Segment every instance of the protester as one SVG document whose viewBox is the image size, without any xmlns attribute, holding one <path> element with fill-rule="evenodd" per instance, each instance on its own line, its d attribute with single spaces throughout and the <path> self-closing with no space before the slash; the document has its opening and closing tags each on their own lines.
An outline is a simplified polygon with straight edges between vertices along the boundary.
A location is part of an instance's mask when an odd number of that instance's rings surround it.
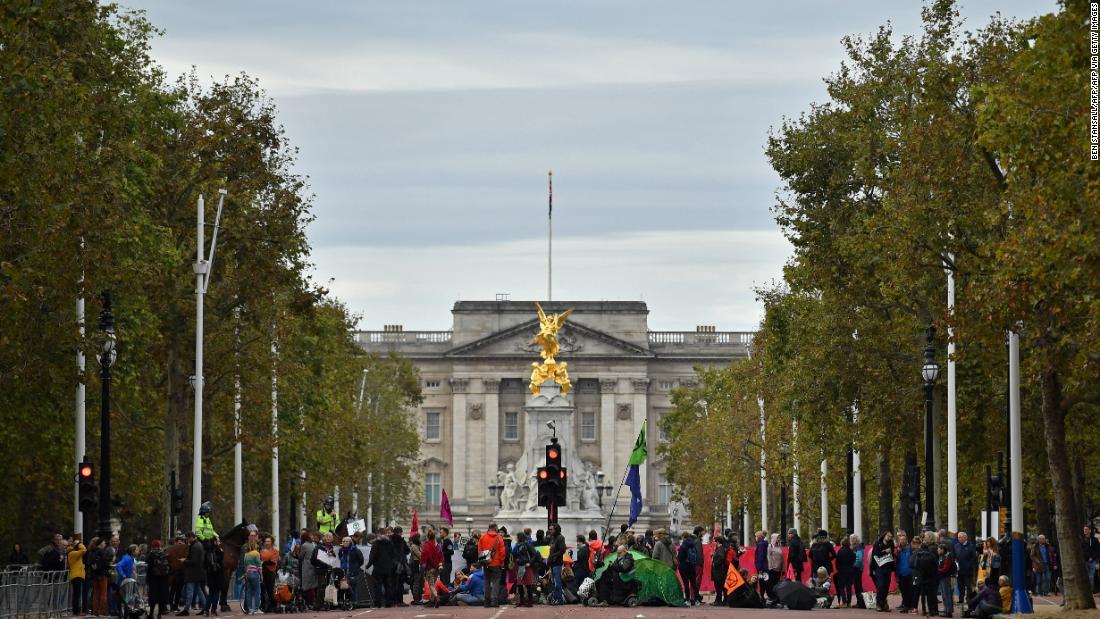
<svg viewBox="0 0 1100 619">
<path fill-rule="evenodd" d="M 275 611 L 274 587 L 279 559 L 278 549 L 275 547 L 273 535 L 265 534 L 260 537 L 259 553 L 262 566 L 261 576 L 262 582 L 262 593 L 261 610 L 268 613 Z"/>
<path fill-rule="evenodd" d="M 830 581 L 828 571 L 826 567 L 822 566 L 816 569 L 813 577 L 810 578 L 809 586 L 820 600 L 819 605 L 823 608 L 830 608 L 834 599 L 831 590 L 832 583 Z"/>
<path fill-rule="evenodd" d="M 480 562 L 477 562 L 468 578 L 456 587 L 453 593 L 453 598 L 459 606 L 483 605 L 487 599 L 485 590 L 484 571 Z"/>
<path fill-rule="evenodd" d="M 67 542 L 61 534 L 55 534 L 50 543 L 39 551 L 39 567 L 44 571 L 65 571 L 67 564 L 66 556 L 67 554 Z"/>
<path fill-rule="evenodd" d="M 824 567 L 831 576 L 834 571 L 833 563 L 836 557 L 836 552 L 834 546 L 829 540 L 827 531 L 823 529 L 819 529 L 816 534 L 814 540 L 809 549 L 812 573 L 816 574 L 819 568 Z"/>
<path fill-rule="evenodd" d="M 724 589 L 724 583 L 728 569 L 728 565 L 726 561 L 727 549 L 727 540 L 722 536 L 718 536 L 715 540 L 711 556 L 711 579 L 715 587 L 715 598 L 711 605 L 718 606 L 723 605 Z"/>
<path fill-rule="evenodd" d="M 998 577 L 999 593 L 1002 612 L 1009 612 L 1012 606 L 1013 588 L 1009 579 L 1008 576 L 1002 575 Z"/>
<path fill-rule="evenodd" d="M 550 541 L 550 551 L 547 560 L 547 564 L 550 570 L 553 584 L 553 589 L 550 599 L 551 604 L 560 604 L 565 602 L 563 589 L 562 572 L 564 564 L 564 558 L 567 548 L 565 539 L 561 532 L 561 526 L 555 523 L 550 526 L 547 536 Z"/>
<path fill-rule="evenodd" d="M 851 539 L 846 536 L 841 539 L 840 549 L 837 551 L 835 581 L 839 608 L 850 608 L 853 585 L 853 581 L 855 577 L 855 555 L 851 548 Z"/>
<path fill-rule="evenodd" d="M 787 560 L 791 573 L 791 578 L 795 581 L 802 582 L 802 575 L 806 552 L 801 539 L 798 533 L 797 529 L 792 528 L 787 531 L 787 543 L 788 549 L 787 556 Z"/>
<path fill-rule="evenodd" d="M 68 566 L 69 574 L 68 574 L 71 591 L 72 615 L 77 617 L 86 613 L 84 590 L 87 582 L 84 561 L 84 556 L 87 550 L 81 542 L 81 535 L 78 533 L 73 535 L 72 542 L 67 548 L 66 562 Z"/>
<path fill-rule="evenodd" d="M 207 590 L 206 602 L 203 609 L 202 614 L 206 616 L 218 616 L 218 603 L 221 597 L 224 577 L 223 575 L 224 553 L 220 538 L 216 537 L 208 542 L 207 546 L 204 550 Z M 274 610 L 274 603 L 272 603 L 272 610 Z M 263 556 L 261 552 L 261 560 Z"/>
<path fill-rule="evenodd" d="M 517 592 L 517 605 L 521 607 L 533 607 L 535 578 L 534 569 L 532 563 L 537 552 L 525 533 L 521 531 L 517 533 L 517 540 L 513 546 L 511 553 L 513 560 L 515 573 L 513 578 Z M 584 540 L 584 536 L 578 536 L 578 548 L 591 552 Z M 587 570 L 587 559 L 584 566 Z"/>
<path fill-rule="evenodd" d="M 901 596 L 901 604 L 898 610 L 903 613 L 907 613 L 917 607 L 918 598 L 914 583 L 913 573 L 911 563 L 913 547 L 909 542 L 906 532 L 899 529 L 897 533 L 896 559 L 894 563 L 898 589 Z M 873 577 L 875 574 L 875 561 L 873 555 L 870 566 Z M 876 581 L 876 589 L 880 589 L 880 585 Z"/>
<path fill-rule="evenodd" d="M 408 560 L 410 591 L 413 605 L 419 605 L 423 603 L 422 597 L 423 591 L 423 578 L 420 565 L 422 552 L 422 545 L 420 533 L 414 533 L 410 536 L 408 545 L 409 549 L 409 556 Z"/>
<path fill-rule="evenodd" d="M 681 578 L 685 601 L 692 606 L 697 605 L 696 573 L 697 566 L 701 563 L 701 552 L 696 543 L 694 536 L 689 531 L 682 531 L 681 540 L 676 559 Z"/>
<path fill-rule="evenodd" d="M 675 570 L 677 569 L 677 556 L 671 539 L 666 529 L 662 528 L 656 531 L 656 538 L 652 553 L 652 557 L 660 561 L 669 567 Z"/>
<path fill-rule="evenodd" d="M 965 531 L 959 531 L 954 547 L 954 555 L 958 571 L 956 578 L 960 605 L 974 594 L 975 581 L 978 567 L 978 556 L 976 547 Z"/>
<path fill-rule="evenodd" d="M 486 531 L 479 539 L 477 548 L 478 552 L 478 559 L 482 564 L 483 569 L 481 578 L 484 589 L 482 593 L 482 603 L 487 607 L 493 607 L 498 606 L 495 593 L 499 583 L 500 573 L 504 565 L 504 543 L 498 532 L 498 528 L 495 523 L 491 523 Z"/>
<path fill-rule="evenodd" d="M 332 567 L 331 561 L 338 558 L 336 548 L 333 543 L 333 533 L 327 532 L 322 535 L 322 541 L 313 550 L 310 560 L 313 566 L 316 577 L 319 594 L 315 595 L 315 610 L 322 610 L 324 601 L 324 590 L 328 583 L 328 577 Z"/>
<path fill-rule="evenodd" d="M 403 586 L 397 582 L 396 566 L 398 559 L 389 529 L 381 530 L 372 545 L 366 569 L 372 572 L 374 579 L 382 589 L 383 593 L 384 606 L 389 609 L 400 603 Z"/>
<path fill-rule="evenodd" d="M 444 558 L 438 542 L 436 538 L 436 533 L 433 528 L 427 531 L 427 538 L 422 546 L 419 563 L 422 576 L 428 586 L 423 589 L 431 591 L 434 598 L 435 586 L 435 582 L 428 573 L 433 571 L 438 578 L 439 571 L 444 565 Z"/>
<path fill-rule="evenodd" d="M 88 563 L 89 576 L 92 582 L 92 598 L 91 611 L 94 616 L 105 616 L 108 612 L 107 596 L 109 588 L 108 583 L 110 565 L 106 549 L 107 545 L 104 540 L 96 539 L 92 551 L 92 555 Z"/>
</svg>

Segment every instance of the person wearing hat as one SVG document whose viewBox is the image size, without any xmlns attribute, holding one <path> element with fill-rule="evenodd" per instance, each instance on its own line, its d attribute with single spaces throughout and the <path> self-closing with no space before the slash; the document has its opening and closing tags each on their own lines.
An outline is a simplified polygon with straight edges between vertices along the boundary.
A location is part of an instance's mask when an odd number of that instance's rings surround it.
<svg viewBox="0 0 1100 619">
<path fill-rule="evenodd" d="M 326 533 L 331 533 L 335 536 L 339 522 L 339 518 L 335 512 L 334 501 L 334 497 L 330 495 L 325 497 L 322 509 L 318 510 L 316 515 L 317 529 L 322 536 Z"/>
<path fill-rule="evenodd" d="M 832 543 L 828 538 L 827 530 L 819 529 L 815 535 L 815 539 L 809 550 L 812 573 L 816 575 L 819 568 L 824 567 L 830 578 L 833 577 L 834 570 L 833 563 L 836 558 L 836 552 Z"/>
<path fill-rule="evenodd" d="M 213 525 L 210 516 L 212 509 L 212 505 L 209 501 L 205 501 L 200 506 L 197 519 L 196 520 L 194 533 L 198 540 L 205 543 L 217 538 L 218 534 Z"/>
</svg>

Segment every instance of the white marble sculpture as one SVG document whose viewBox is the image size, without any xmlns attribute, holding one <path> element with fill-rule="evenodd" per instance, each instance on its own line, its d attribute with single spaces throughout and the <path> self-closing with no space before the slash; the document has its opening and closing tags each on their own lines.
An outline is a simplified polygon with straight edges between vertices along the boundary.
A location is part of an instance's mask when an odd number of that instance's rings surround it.
<svg viewBox="0 0 1100 619">
<path fill-rule="evenodd" d="M 505 470 L 502 474 L 503 480 L 500 498 L 501 510 L 506 511 L 514 511 L 520 509 L 519 497 L 516 495 L 519 488 L 519 483 L 516 477 L 513 463 L 508 463 Z"/>
<path fill-rule="evenodd" d="M 524 512 L 533 512 L 537 510 L 538 506 L 538 485 L 537 472 L 533 471 L 529 476 L 527 485 L 528 491 L 525 509 Z"/>
<path fill-rule="evenodd" d="M 581 510 L 595 510 L 600 509 L 596 475 L 592 472 L 592 463 L 585 463 L 578 480 L 581 491 L 580 493 L 581 497 L 580 506 Z"/>
</svg>

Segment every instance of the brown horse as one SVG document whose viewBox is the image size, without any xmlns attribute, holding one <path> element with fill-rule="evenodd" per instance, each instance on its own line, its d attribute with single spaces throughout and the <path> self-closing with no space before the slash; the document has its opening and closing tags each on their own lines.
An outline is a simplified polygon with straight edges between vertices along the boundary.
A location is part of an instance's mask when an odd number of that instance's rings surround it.
<svg viewBox="0 0 1100 619">
<path fill-rule="evenodd" d="M 242 521 L 227 532 L 220 534 L 224 556 L 223 563 L 223 585 L 221 593 L 220 606 L 223 611 L 229 611 L 227 596 L 242 553 L 241 548 L 247 540 L 252 525 L 246 521 Z M 188 552 L 188 546 L 184 543 L 175 543 L 166 550 L 169 561 L 169 584 L 174 587 L 184 567 L 184 563 L 181 559 L 186 559 Z"/>
</svg>

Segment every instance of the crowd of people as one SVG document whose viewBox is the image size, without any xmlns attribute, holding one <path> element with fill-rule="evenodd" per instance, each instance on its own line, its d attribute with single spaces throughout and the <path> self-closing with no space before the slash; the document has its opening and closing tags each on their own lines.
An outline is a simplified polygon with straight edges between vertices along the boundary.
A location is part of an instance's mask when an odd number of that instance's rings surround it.
<svg viewBox="0 0 1100 619">
<path fill-rule="evenodd" d="M 340 595 L 375 606 L 512 605 L 561 604 L 578 601 L 578 591 L 605 561 L 624 571 L 631 570 L 631 551 L 640 552 L 677 572 L 688 605 L 703 604 L 701 589 L 705 568 L 715 586 L 714 605 L 749 607 L 783 607 L 777 588 L 784 581 L 801 582 L 814 592 L 821 607 L 868 608 L 888 613 L 890 590 L 901 593 L 895 611 L 953 618 L 957 605 L 963 617 L 987 618 L 1010 608 L 1013 587 L 1010 579 L 1011 545 L 1007 538 L 972 541 L 966 533 L 928 532 L 911 537 L 901 530 L 883 533 L 868 547 L 855 534 L 833 540 L 821 529 L 807 545 L 793 528 L 784 536 L 757 531 L 754 543 L 742 547 L 732 531 L 710 535 L 701 527 L 672 536 L 664 529 L 636 533 L 623 524 L 618 533 L 601 540 L 594 530 L 567 543 L 559 526 L 511 532 L 494 524 L 468 535 L 427 526 L 407 537 L 399 526 L 336 538 L 336 522 L 320 511 L 321 531 L 293 531 L 283 548 L 278 548 L 272 535 L 252 530 L 242 548 L 238 572 L 249 614 L 276 611 L 276 574 L 292 575 L 305 605 L 321 611 L 329 606 L 325 590 L 339 578 L 346 586 Z M 169 613 L 217 615 L 222 584 L 223 548 L 211 526 L 202 540 L 196 531 L 177 536 L 172 543 L 186 545 L 178 578 L 170 579 L 168 555 L 160 540 L 122 546 L 118 537 L 92 539 L 85 545 L 80 534 L 57 536 L 32 559 L 19 544 L 13 546 L 8 565 L 36 564 L 42 570 L 69 572 L 73 616 L 120 616 L 118 585 L 143 564 L 151 616 Z M 1027 545 L 1025 585 L 1030 594 L 1043 596 L 1059 592 L 1061 567 L 1057 547 L 1041 534 Z M 1088 525 L 1080 537 L 1090 584 L 1099 591 L 1100 541 Z M 744 585 L 731 592 L 726 590 L 731 566 L 738 570 Z M 740 569 L 744 553 L 751 553 L 751 569 Z M 874 592 L 864 593 L 864 573 L 874 585 Z"/>
</svg>

